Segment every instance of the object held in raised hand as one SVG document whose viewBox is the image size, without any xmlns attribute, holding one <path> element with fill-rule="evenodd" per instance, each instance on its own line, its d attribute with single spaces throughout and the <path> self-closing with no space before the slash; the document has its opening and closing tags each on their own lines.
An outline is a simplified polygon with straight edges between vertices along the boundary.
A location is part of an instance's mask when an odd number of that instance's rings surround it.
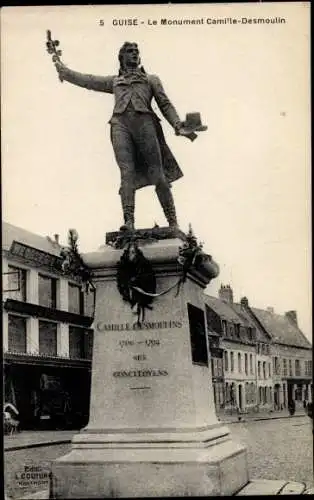
<svg viewBox="0 0 314 500">
<path fill-rule="evenodd" d="M 58 62 L 62 64 L 61 60 L 60 58 L 62 54 L 61 50 L 57 48 L 60 44 L 59 40 L 52 40 L 51 35 L 51 31 L 47 29 L 47 38 L 46 47 L 47 51 L 51 56 L 52 54 L 52 60 L 55 64 L 56 63 Z M 59 72 L 59 78 L 61 82 L 64 81 L 62 77 Z"/>
<path fill-rule="evenodd" d="M 197 135 L 195 132 L 206 131 L 208 126 L 202 125 L 201 118 L 201 116 L 199 112 L 194 112 L 192 113 L 187 113 L 186 116 L 186 120 L 182 123 L 182 127 L 187 137 L 189 137 L 192 141 L 196 139 Z"/>
</svg>

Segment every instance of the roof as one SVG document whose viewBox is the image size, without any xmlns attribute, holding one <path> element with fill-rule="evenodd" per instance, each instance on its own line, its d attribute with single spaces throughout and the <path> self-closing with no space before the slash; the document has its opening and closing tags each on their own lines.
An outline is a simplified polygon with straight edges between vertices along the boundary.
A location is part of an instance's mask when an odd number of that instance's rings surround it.
<svg viewBox="0 0 314 500">
<path fill-rule="evenodd" d="M 253 327 L 256 331 L 256 338 L 257 342 L 269 342 L 270 340 L 287 345 L 306 348 L 312 348 L 311 344 L 298 327 L 292 323 L 292 321 L 283 315 L 276 314 L 272 312 L 252 307 L 248 311 L 239 304 L 235 303 L 231 303 L 205 294 L 205 303 L 224 320 L 233 323 L 248 327 Z M 259 326 L 258 322 L 251 316 L 250 311 L 255 315 L 261 326 Z"/>
<path fill-rule="evenodd" d="M 312 348 L 312 345 L 299 328 L 290 320 L 285 316 L 273 313 L 272 312 L 252 307 L 250 308 L 264 327 L 271 335 L 273 337 L 273 341 L 284 344 L 294 346 L 308 348 Z"/>
<path fill-rule="evenodd" d="M 246 309 L 240 304 L 234 303 L 230 303 L 226 301 L 219 298 L 209 296 L 205 294 L 205 303 L 220 316 L 220 318 L 234 324 L 239 324 L 243 327 L 248 328 L 253 328 L 256 333 L 255 339 L 259 342 L 270 342 L 270 336 L 265 333 L 262 328 Z M 244 340 L 243 336 L 241 340 Z"/>
<path fill-rule="evenodd" d="M 16 241 L 50 254 L 57 256 L 61 255 L 60 254 L 61 246 L 52 240 L 47 237 L 41 236 L 34 233 L 28 231 L 24 229 L 10 224 L 6 222 L 2 222 L 2 250 L 9 250 L 11 246 L 13 241 Z"/>
<path fill-rule="evenodd" d="M 233 303 L 229 305 L 237 312 L 237 313 L 243 320 L 246 325 L 250 327 L 254 327 L 256 331 L 256 341 L 259 342 L 269 342 L 271 339 L 271 335 L 267 330 L 265 327 L 266 333 L 263 330 L 252 317 L 252 316 L 249 311 L 244 308 L 241 304 Z"/>
<path fill-rule="evenodd" d="M 224 320 L 237 324 L 241 324 L 244 326 L 248 326 L 237 313 L 233 309 L 227 302 L 212 296 L 205 294 L 205 303 Z"/>
</svg>

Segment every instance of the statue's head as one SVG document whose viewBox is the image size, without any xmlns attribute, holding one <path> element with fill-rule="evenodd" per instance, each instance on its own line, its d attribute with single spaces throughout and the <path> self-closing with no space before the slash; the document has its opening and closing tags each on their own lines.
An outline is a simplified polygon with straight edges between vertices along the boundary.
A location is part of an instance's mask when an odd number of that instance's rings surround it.
<svg viewBox="0 0 314 500">
<path fill-rule="evenodd" d="M 125 42 L 119 51 L 119 56 L 118 56 L 120 64 L 120 70 L 123 70 L 127 68 L 137 68 L 141 62 L 140 59 L 139 51 L 137 43 L 129 42 Z"/>
</svg>

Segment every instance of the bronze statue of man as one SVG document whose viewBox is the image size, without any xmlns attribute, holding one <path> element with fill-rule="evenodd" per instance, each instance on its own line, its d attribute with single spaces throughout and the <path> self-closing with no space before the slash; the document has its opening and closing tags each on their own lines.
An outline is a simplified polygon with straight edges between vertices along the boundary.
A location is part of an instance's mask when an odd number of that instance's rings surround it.
<svg viewBox="0 0 314 500">
<path fill-rule="evenodd" d="M 186 130 L 175 109 L 164 91 L 161 81 L 157 76 L 147 74 L 141 65 L 138 47 L 136 43 L 125 42 L 121 48 L 118 56 L 120 64 L 119 74 L 114 76 L 96 76 L 77 72 L 69 69 L 58 59 L 55 63 L 60 79 L 91 90 L 114 94 L 115 102 L 113 113 L 110 121 L 111 127 L 111 139 L 116 160 L 121 172 L 121 183 L 119 192 L 121 199 L 124 218 L 124 225 L 121 229 L 134 230 L 135 190 L 147 185 L 154 185 L 158 198 L 170 227 L 177 227 L 177 220 L 174 202 L 171 190 L 171 183 L 184 175 L 166 143 L 159 119 L 152 109 L 151 104 L 153 97 L 164 116 L 174 129 L 176 134 L 191 138 L 191 131 Z"/>
</svg>

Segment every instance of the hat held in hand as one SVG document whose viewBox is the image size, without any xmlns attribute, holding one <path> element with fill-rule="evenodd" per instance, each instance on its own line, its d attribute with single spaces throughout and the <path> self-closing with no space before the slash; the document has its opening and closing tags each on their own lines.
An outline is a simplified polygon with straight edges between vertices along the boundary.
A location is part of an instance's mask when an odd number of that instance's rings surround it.
<svg viewBox="0 0 314 500">
<path fill-rule="evenodd" d="M 195 132 L 206 131 L 208 127 L 204 125 L 202 125 L 201 121 L 201 117 L 199 112 L 194 112 L 192 113 L 188 113 L 187 112 L 185 121 L 182 124 L 183 128 L 187 130 L 188 131 Z"/>
</svg>

